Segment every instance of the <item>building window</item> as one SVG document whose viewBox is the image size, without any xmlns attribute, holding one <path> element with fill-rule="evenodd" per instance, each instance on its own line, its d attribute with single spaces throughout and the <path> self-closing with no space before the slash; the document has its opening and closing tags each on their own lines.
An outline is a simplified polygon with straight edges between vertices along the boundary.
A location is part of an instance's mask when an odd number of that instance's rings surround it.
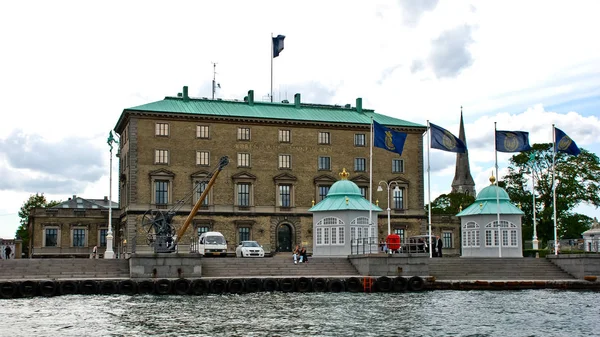
<svg viewBox="0 0 600 337">
<path fill-rule="evenodd" d="M 85 247 L 85 229 L 83 228 L 74 228 L 72 232 L 72 235 L 73 247 Z"/>
<path fill-rule="evenodd" d="M 237 155 L 238 167 L 250 167 L 250 154 L 248 153 L 238 153 Z"/>
<path fill-rule="evenodd" d="M 58 245 L 58 229 L 56 228 L 46 228 L 45 231 L 45 247 L 57 247 Z"/>
<path fill-rule="evenodd" d="M 517 237 L 517 226 L 514 224 L 505 220 L 500 220 L 500 229 L 502 241 L 502 246 L 513 247 L 517 247 L 519 243 L 518 244 Z M 486 246 L 495 247 L 499 245 L 498 221 L 494 221 L 486 225 L 485 238 Z"/>
<path fill-rule="evenodd" d="M 317 201 L 321 201 L 326 198 L 327 195 L 329 191 L 330 187 L 330 185 L 320 185 L 322 186 L 318 186 L 319 192 L 319 200 Z"/>
<path fill-rule="evenodd" d="M 155 135 L 158 136 L 169 136 L 169 124 L 165 123 L 156 123 L 155 126 Z"/>
<path fill-rule="evenodd" d="M 405 236 L 405 230 L 400 228 L 394 228 L 393 233 L 399 235 L 400 237 L 401 242 L 404 242 Z"/>
<path fill-rule="evenodd" d="M 243 141 L 249 141 L 250 139 L 250 128 L 244 127 L 239 127 L 237 133 L 237 139 Z"/>
<path fill-rule="evenodd" d="M 237 196 L 238 206 L 243 207 L 249 207 L 250 205 L 250 190 L 251 184 L 249 183 L 239 183 L 237 186 Z"/>
<path fill-rule="evenodd" d="M 362 147 L 366 146 L 366 138 L 365 134 L 355 134 L 354 137 L 354 145 L 358 147 Z"/>
<path fill-rule="evenodd" d="M 155 183 L 155 203 L 158 204 L 168 204 L 169 202 L 169 181 L 163 180 L 156 180 Z"/>
<path fill-rule="evenodd" d="M 399 210 L 404 209 L 404 188 L 399 188 L 398 190 L 394 189 L 393 192 L 393 203 L 394 209 L 395 209 Z"/>
<path fill-rule="evenodd" d="M 210 156 L 208 151 L 197 151 L 196 154 L 196 164 L 198 165 L 205 166 L 209 166 L 210 164 L 210 160 L 209 162 Z"/>
<path fill-rule="evenodd" d="M 318 144 L 331 144 L 330 135 L 330 133 L 328 132 L 319 132 L 318 137 Z"/>
<path fill-rule="evenodd" d="M 201 234 L 206 232 L 210 231 L 210 230 L 209 226 L 198 226 L 197 229 L 197 233 L 198 237 L 202 235 Z"/>
<path fill-rule="evenodd" d="M 291 131 L 289 130 L 279 130 L 279 142 L 284 143 L 290 143 L 291 141 Z"/>
<path fill-rule="evenodd" d="M 333 217 L 328 217 L 319 221 L 316 225 L 316 245 L 345 245 L 344 232 L 344 223 L 341 219 Z"/>
<path fill-rule="evenodd" d="M 107 229 L 100 229 L 99 232 L 99 246 L 102 247 L 107 247 L 107 240 L 106 238 L 108 231 Z"/>
<path fill-rule="evenodd" d="M 331 170 L 331 161 L 330 157 L 319 157 L 318 160 L 318 169 L 321 170 Z"/>
<path fill-rule="evenodd" d="M 354 171 L 361 172 L 365 172 L 366 170 L 366 158 L 355 158 L 354 161 Z"/>
<path fill-rule="evenodd" d="M 280 207 L 291 207 L 291 192 L 292 186 L 288 184 L 283 184 L 279 185 L 279 203 Z"/>
<path fill-rule="evenodd" d="M 155 164 L 168 164 L 169 160 L 169 151 L 167 150 L 155 150 Z"/>
<path fill-rule="evenodd" d="M 446 232 L 446 231 L 442 233 L 442 240 L 443 248 L 453 248 L 452 232 Z"/>
<path fill-rule="evenodd" d="M 404 171 L 404 160 L 402 159 L 393 159 L 392 162 L 392 173 L 403 173 Z"/>
<path fill-rule="evenodd" d="M 359 189 L 362 197 L 366 199 L 368 199 L 368 187 L 363 187 L 359 186 Z"/>
<path fill-rule="evenodd" d="M 462 246 L 467 248 L 470 247 L 480 247 L 480 238 L 479 236 L 480 228 L 478 224 L 472 221 L 466 223 L 463 227 Z"/>
<path fill-rule="evenodd" d="M 209 126 L 207 125 L 197 125 L 196 130 L 196 137 L 199 138 L 204 139 L 208 139 L 209 137 Z"/>
<path fill-rule="evenodd" d="M 370 221 L 368 217 L 357 217 L 351 221 L 350 226 L 351 243 L 355 244 L 357 243 L 361 244 L 365 243 L 365 244 L 369 242 L 369 235 L 373 236 L 373 241 L 375 233 L 369 233 L 371 227 L 374 231 L 374 226 L 369 226 Z"/>
<path fill-rule="evenodd" d="M 279 169 L 290 169 L 291 167 L 291 155 L 279 155 Z"/>
<path fill-rule="evenodd" d="M 249 241 L 250 239 L 250 228 L 248 227 L 239 227 L 238 231 L 239 233 L 239 241 Z"/>
<path fill-rule="evenodd" d="M 208 182 L 206 181 L 196 181 L 195 188 L 196 193 L 195 194 L 195 202 L 197 202 L 200 198 L 202 194 L 206 189 Z M 209 195 L 207 194 L 201 205 L 204 206 L 208 206 L 209 204 Z"/>
</svg>

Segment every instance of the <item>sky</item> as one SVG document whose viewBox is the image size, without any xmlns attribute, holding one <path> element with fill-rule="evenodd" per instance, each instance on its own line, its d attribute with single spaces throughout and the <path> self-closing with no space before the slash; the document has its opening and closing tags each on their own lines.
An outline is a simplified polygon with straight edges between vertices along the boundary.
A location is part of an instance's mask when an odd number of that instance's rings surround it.
<svg viewBox="0 0 600 337">
<path fill-rule="evenodd" d="M 256 99 L 268 100 L 271 72 L 271 35 L 285 34 L 285 48 L 273 63 L 274 99 L 293 99 L 294 93 L 301 93 L 303 102 L 354 106 L 357 97 L 363 98 L 363 106 L 382 114 L 426 125 L 428 120 L 458 135 L 462 105 L 471 169 L 478 191 L 487 186 L 494 166 L 494 122 L 499 130 L 528 130 L 531 144 L 552 142 L 552 123 L 565 132 L 581 147 L 600 155 L 600 45 L 598 41 L 600 1 L 465 1 L 457 0 L 333 1 L 149 1 L 54 1 L 0 1 L 0 110 L 3 118 L 0 127 L 0 238 L 13 238 L 19 223 L 18 211 L 31 194 L 43 193 L 48 200 L 65 200 L 74 195 L 95 200 L 110 195 L 110 154 L 106 139 L 124 109 L 175 96 L 187 84 L 191 97 L 212 97 L 213 61 L 216 65 L 217 98 L 242 99 L 253 88 Z M 431 200 L 451 190 L 456 155 L 431 149 Z M 592 217 L 600 215 L 600 210 L 582 204 L 577 211 Z M 498 153 L 501 177 L 512 154 Z M 117 199 L 116 173 L 112 185 L 113 200 Z M 114 158 L 113 173 L 119 163 Z"/>
</svg>

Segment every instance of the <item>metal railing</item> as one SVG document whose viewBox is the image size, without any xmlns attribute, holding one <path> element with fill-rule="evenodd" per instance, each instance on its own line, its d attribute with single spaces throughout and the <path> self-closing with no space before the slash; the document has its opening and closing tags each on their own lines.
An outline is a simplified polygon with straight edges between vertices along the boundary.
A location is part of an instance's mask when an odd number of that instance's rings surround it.
<svg viewBox="0 0 600 337">
<path fill-rule="evenodd" d="M 377 242 L 376 238 L 371 238 L 351 239 L 351 255 L 372 254 L 389 254 L 390 252 L 385 243 Z M 391 252 L 391 254 L 397 253 L 410 254 L 416 254 L 418 253 L 429 254 L 429 245 L 425 242 L 420 242 L 410 238 L 402 239 L 398 250 Z"/>
<path fill-rule="evenodd" d="M 558 241 L 559 246 L 558 253 L 566 253 L 574 251 L 582 252 L 581 251 L 587 252 L 598 253 L 600 252 L 600 237 L 589 237 L 582 239 L 563 239 Z M 549 251 L 554 252 L 554 240 L 548 240 L 547 246 Z"/>
</svg>

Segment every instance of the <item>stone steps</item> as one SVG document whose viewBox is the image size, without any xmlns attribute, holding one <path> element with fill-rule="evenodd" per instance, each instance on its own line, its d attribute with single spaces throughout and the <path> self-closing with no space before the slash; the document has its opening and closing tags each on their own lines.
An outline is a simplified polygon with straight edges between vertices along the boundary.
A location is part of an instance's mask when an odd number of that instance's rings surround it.
<svg viewBox="0 0 600 337">
<path fill-rule="evenodd" d="M 573 279 L 574 277 L 565 272 L 546 259 L 521 258 L 434 258 L 429 261 L 429 269 L 430 275 L 435 277 L 440 280 L 542 280 Z"/>
<path fill-rule="evenodd" d="M 99 259 L 16 259 L 14 260 L 1 260 L 0 265 L 0 279 L 57 279 L 80 278 L 127 278 L 130 276 L 129 269 L 129 261 L 112 259 L 111 260 Z"/>
</svg>

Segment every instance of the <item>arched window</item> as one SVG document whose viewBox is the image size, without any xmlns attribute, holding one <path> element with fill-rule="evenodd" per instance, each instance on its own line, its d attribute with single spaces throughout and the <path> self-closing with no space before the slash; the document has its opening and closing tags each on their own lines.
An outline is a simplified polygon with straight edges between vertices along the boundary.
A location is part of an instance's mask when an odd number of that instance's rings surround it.
<svg viewBox="0 0 600 337">
<path fill-rule="evenodd" d="M 370 222 L 368 217 L 357 217 L 351 221 L 350 226 L 350 233 L 351 243 L 357 243 L 355 242 L 364 243 L 368 243 L 369 237 L 375 237 L 375 233 L 376 226 L 369 226 Z M 370 228 L 371 234 L 369 231 Z"/>
<path fill-rule="evenodd" d="M 319 221 L 316 225 L 316 246 L 337 245 L 345 245 L 344 234 L 344 223 L 341 219 L 334 217 L 327 217 Z"/>
<path fill-rule="evenodd" d="M 502 246 L 509 247 L 518 247 L 518 242 L 517 227 L 514 223 L 504 220 L 500 220 L 500 230 L 502 237 Z M 499 245 L 498 232 L 498 221 L 494 221 L 484 226 L 486 227 L 485 232 L 486 247 L 496 247 Z"/>
<path fill-rule="evenodd" d="M 463 230 L 462 243 L 463 247 L 480 247 L 480 225 L 473 221 L 469 221 L 463 225 Z"/>
</svg>

